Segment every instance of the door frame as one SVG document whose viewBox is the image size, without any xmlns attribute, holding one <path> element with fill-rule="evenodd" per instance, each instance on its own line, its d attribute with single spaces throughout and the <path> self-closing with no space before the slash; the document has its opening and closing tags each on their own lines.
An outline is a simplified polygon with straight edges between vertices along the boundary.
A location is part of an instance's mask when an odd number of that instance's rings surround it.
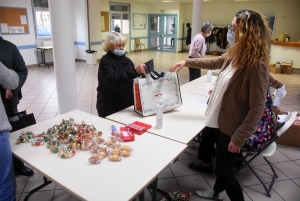
<svg viewBox="0 0 300 201">
<path fill-rule="evenodd" d="M 148 14 L 148 50 L 155 51 L 175 52 L 176 52 L 177 46 L 177 42 L 178 22 L 178 14 Z M 174 17 L 175 19 L 175 33 L 173 34 L 163 34 L 164 22 L 163 18 L 165 17 Z M 157 34 L 158 33 L 151 33 L 151 17 L 160 17 L 161 21 L 160 26 L 161 33 Z M 163 47 L 163 41 L 164 37 L 170 37 L 174 38 L 174 49 L 172 50 L 165 50 Z M 159 37 L 160 39 L 159 43 L 160 45 L 160 49 L 151 49 L 151 37 Z"/>
</svg>

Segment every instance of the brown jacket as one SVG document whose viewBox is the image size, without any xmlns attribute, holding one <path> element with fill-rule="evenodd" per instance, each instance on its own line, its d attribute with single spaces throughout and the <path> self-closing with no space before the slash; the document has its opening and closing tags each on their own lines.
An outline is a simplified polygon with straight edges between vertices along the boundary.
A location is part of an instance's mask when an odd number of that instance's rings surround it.
<svg viewBox="0 0 300 201">
<path fill-rule="evenodd" d="M 234 144 L 240 147 L 244 145 L 245 141 L 257 130 L 257 124 L 262 117 L 265 106 L 265 101 L 269 80 L 269 73 L 266 64 L 257 61 L 253 67 L 247 66 L 241 69 L 237 69 L 230 81 L 227 89 L 224 94 L 221 105 L 218 121 L 219 129 L 225 134 L 230 136 Z M 221 57 L 199 59 L 195 58 L 191 59 L 186 59 L 186 66 L 192 66 L 196 68 L 216 70 L 214 69 L 221 69 L 222 72 L 231 62 L 224 53 Z"/>
</svg>

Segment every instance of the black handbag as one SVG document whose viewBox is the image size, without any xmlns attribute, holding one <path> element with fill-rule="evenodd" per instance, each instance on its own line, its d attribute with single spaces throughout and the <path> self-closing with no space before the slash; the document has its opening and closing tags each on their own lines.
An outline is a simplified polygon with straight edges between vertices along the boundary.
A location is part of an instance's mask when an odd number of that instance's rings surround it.
<svg viewBox="0 0 300 201">
<path fill-rule="evenodd" d="M 22 129 L 29 126 L 36 124 L 36 121 L 33 113 L 29 114 L 26 113 L 26 111 L 16 113 L 14 116 L 8 118 L 10 123 L 12 127 L 11 133 L 12 132 Z"/>
</svg>

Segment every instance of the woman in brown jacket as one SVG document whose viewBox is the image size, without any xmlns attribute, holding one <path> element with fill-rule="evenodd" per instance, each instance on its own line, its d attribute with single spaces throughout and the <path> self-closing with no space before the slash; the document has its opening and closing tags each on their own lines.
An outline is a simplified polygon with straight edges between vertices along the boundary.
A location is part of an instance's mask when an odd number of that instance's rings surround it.
<svg viewBox="0 0 300 201">
<path fill-rule="evenodd" d="M 267 66 L 269 62 L 269 38 L 271 38 L 267 20 L 261 13 L 253 10 L 246 9 L 238 12 L 230 25 L 235 33 L 235 44 L 229 48 L 227 53 L 215 58 L 187 59 L 176 64 L 171 67 L 170 72 L 179 71 L 182 67 L 191 66 L 196 68 L 216 70 L 214 69 L 222 69 L 211 97 L 206 112 L 208 117 L 206 125 L 213 128 L 219 128 L 221 135 L 218 144 L 218 148 L 216 156 L 216 181 L 213 190 L 207 191 L 198 191 L 195 193 L 201 197 L 218 200 L 222 200 L 224 196 L 224 189 L 232 201 L 244 201 L 242 187 L 235 178 L 233 172 L 233 167 L 239 152 L 245 142 L 256 129 L 257 123 L 260 119 L 264 110 L 269 78 L 269 74 Z"/>
</svg>

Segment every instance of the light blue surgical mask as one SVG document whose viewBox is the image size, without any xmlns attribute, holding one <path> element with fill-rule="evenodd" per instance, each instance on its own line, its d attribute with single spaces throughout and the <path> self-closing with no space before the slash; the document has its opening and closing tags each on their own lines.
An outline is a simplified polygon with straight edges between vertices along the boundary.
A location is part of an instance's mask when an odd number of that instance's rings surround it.
<svg viewBox="0 0 300 201">
<path fill-rule="evenodd" d="M 235 36 L 233 32 L 229 30 L 227 33 L 227 40 L 230 46 L 231 44 L 231 46 L 234 45 L 235 40 Z"/>
<path fill-rule="evenodd" d="M 115 49 L 113 53 L 118 56 L 121 56 L 125 54 L 125 50 L 121 50 Z"/>
</svg>

